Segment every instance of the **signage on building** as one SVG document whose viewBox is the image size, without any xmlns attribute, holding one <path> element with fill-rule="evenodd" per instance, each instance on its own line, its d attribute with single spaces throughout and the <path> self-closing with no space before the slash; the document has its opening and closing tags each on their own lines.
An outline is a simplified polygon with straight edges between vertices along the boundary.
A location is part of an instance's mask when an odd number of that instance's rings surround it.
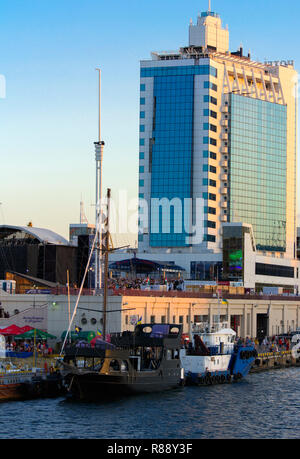
<svg viewBox="0 0 300 459">
<path fill-rule="evenodd" d="M 138 321 L 138 316 L 136 315 L 132 315 L 134 316 L 130 316 L 130 324 L 132 325 L 136 325 Z"/>
<path fill-rule="evenodd" d="M 265 61 L 265 65 L 276 66 L 286 66 L 286 67 L 290 66 L 294 67 L 294 60 L 282 60 L 280 61 Z"/>
</svg>

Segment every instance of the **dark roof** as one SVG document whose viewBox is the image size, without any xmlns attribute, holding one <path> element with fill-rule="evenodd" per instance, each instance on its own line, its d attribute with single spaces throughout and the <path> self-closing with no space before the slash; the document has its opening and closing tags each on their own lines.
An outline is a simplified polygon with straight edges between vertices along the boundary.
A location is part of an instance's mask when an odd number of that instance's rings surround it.
<svg viewBox="0 0 300 459">
<path fill-rule="evenodd" d="M 143 272 L 164 271 L 171 271 L 180 272 L 185 271 L 185 269 L 177 265 L 170 263 L 156 262 L 156 261 L 141 259 L 134 257 L 134 258 L 117 261 L 109 265 L 109 269 L 113 270 L 117 270 L 130 271 L 134 269 L 138 272 Z"/>
</svg>

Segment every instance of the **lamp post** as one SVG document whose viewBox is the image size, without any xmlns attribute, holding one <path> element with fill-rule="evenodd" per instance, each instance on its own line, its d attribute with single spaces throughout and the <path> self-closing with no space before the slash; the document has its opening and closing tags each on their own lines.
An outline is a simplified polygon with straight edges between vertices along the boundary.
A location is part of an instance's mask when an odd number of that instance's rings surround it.
<svg viewBox="0 0 300 459">
<path fill-rule="evenodd" d="M 99 72 L 99 120 L 98 137 L 98 141 L 94 143 L 95 147 L 96 173 L 96 205 L 95 228 L 96 233 L 95 256 L 95 291 L 102 288 L 102 219 L 102 175 L 103 155 L 104 147 L 105 143 L 101 139 L 101 70 L 97 68 L 96 70 Z"/>
</svg>

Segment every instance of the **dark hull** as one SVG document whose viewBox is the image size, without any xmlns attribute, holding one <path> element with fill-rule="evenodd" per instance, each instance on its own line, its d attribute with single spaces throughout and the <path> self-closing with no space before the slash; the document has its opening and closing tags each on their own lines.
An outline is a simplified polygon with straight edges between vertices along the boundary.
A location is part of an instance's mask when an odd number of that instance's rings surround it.
<svg viewBox="0 0 300 459">
<path fill-rule="evenodd" d="M 171 390 L 182 386 L 181 380 L 176 376 L 165 379 L 160 376 L 152 375 L 148 377 L 139 376 L 133 380 L 129 377 L 123 376 L 117 376 L 88 374 L 86 375 L 75 375 L 71 376 L 68 391 L 68 395 L 81 400 L 89 400 L 104 399 L 108 397 L 114 397 L 137 394 L 150 393 Z"/>
<path fill-rule="evenodd" d="M 25 398 L 24 397 L 22 390 L 22 385 L 21 383 L 19 384 L 13 384 L 1 385 L 0 388 L 0 402 L 3 401 L 21 400 Z"/>
</svg>

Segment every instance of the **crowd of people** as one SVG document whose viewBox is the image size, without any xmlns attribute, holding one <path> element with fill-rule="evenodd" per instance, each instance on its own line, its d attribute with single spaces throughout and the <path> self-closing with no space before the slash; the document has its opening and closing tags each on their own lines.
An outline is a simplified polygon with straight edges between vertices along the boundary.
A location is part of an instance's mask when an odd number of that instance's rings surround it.
<svg viewBox="0 0 300 459">
<path fill-rule="evenodd" d="M 26 341 L 15 341 L 7 342 L 6 345 L 6 350 L 7 350 L 18 353 L 25 352 L 34 352 L 34 341 L 32 340 L 28 340 Z M 38 355 L 43 356 L 52 355 L 53 353 L 53 349 L 49 346 L 47 342 L 43 341 L 38 341 L 36 344 L 36 350 L 38 354 Z"/>
<path fill-rule="evenodd" d="M 265 350 L 269 352 L 288 351 L 291 349 L 291 337 L 287 336 L 273 336 L 271 337 L 266 337 L 255 341 L 256 346 L 260 350 Z"/>
<path fill-rule="evenodd" d="M 291 348 L 291 336 L 271 336 L 273 337 L 255 338 L 257 339 L 248 338 L 248 337 L 244 339 L 240 338 L 236 338 L 236 344 L 248 346 L 249 345 L 254 345 L 257 351 L 262 352 L 270 352 L 289 351 Z"/>
<path fill-rule="evenodd" d="M 108 288 L 112 290 L 122 290 L 129 289 L 140 290 L 145 289 L 148 287 L 153 288 L 153 286 L 165 286 L 167 291 L 177 290 L 182 291 L 184 290 L 184 281 L 180 279 L 174 280 L 168 280 L 164 278 L 155 279 L 147 277 L 149 278 L 140 278 L 130 279 L 125 278 L 109 279 L 108 284 Z"/>
</svg>

